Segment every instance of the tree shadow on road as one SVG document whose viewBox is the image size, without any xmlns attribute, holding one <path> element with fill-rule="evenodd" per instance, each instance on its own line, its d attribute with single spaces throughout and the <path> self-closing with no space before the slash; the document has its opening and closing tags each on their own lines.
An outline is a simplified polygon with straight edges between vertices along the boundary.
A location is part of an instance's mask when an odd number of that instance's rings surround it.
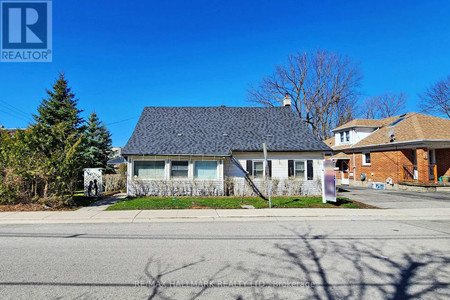
<svg viewBox="0 0 450 300">
<path fill-rule="evenodd" d="M 443 251 L 430 251 L 426 249 L 414 247 L 414 249 L 404 247 L 400 244 L 395 247 L 403 249 L 393 257 L 388 257 L 382 253 L 390 247 L 382 237 L 364 240 L 348 239 L 344 236 L 336 238 L 332 236 L 311 234 L 311 227 L 302 233 L 298 229 L 282 226 L 284 232 L 295 234 L 298 238 L 295 242 L 275 243 L 274 247 L 275 251 L 268 253 L 252 249 L 248 252 L 261 258 L 261 265 L 257 268 L 246 268 L 243 263 L 237 268 L 251 275 L 253 280 L 261 280 L 261 278 L 271 278 L 283 282 L 296 281 L 300 280 L 314 284 L 314 288 L 305 291 L 304 299 L 352 299 L 377 298 L 397 300 L 429 297 L 435 299 L 449 299 L 450 276 L 449 271 L 449 257 Z M 255 296 L 267 295 L 267 290 L 260 289 L 258 293 L 254 292 Z M 296 298 L 300 300 L 301 296 L 297 293 Z"/>
<path fill-rule="evenodd" d="M 428 250 L 427 247 L 403 242 L 427 239 L 431 241 L 449 236 L 440 234 L 435 236 L 419 237 L 405 234 L 385 235 L 369 235 L 364 236 L 331 234 L 321 235 L 314 234 L 311 227 L 275 225 L 284 233 L 270 239 L 266 237 L 259 242 L 272 244 L 263 250 L 247 247 L 245 251 L 251 257 L 240 261 L 236 260 L 231 263 L 213 263 L 204 258 L 194 262 L 175 266 L 154 258 L 149 259 L 145 267 L 145 277 L 150 281 L 163 281 L 169 278 L 178 278 L 191 279 L 192 273 L 203 281 L 214 282 L 238 278 L 248 284 L 237 289 L 222 290 L 221 295 L 225 294 L 236 299 L 389 299 L 393 300 L 418 298 L 449 299 L 450 276 L 449 257 L 445 251 Z M 186 284 L 183 289 L 171 286 L 151 286 L 148 299 L 164 299 L 183 298 L 187 299 L 210 298 L 222 287 L 204 285 L 202 287 Z M 232 236 L 226 236 L 233 242 L 243 241 Z M 306 284 L 303 286 L 288 286 L 293 282 Z M 198 273 L 197 269 L 206 270 Z"/>
</svg>

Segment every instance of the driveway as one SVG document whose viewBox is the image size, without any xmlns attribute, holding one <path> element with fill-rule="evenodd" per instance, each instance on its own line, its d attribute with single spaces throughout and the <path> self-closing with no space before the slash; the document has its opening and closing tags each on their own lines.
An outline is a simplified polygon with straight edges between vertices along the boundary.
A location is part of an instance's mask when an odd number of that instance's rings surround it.
<svg viewBox="0 0 450 300">
<path fill-rule="evenodd" d="M 363 187 L 343 186 L 338 186 L 341 190 L 337 195 L 344 197 L 381 208 L 450 208 L 450 193 L 444 193 L 440 192 L 428 193 L 414 192 L 398 190 L 377 190 Z"/>
</svg>

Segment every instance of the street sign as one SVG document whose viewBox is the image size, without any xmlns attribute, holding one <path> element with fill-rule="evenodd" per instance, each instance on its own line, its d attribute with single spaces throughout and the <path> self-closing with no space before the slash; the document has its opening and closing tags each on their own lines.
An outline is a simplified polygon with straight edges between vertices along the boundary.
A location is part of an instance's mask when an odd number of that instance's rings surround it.
<svg viewBox="0 0 450 300">
<path fill-rule="evenodd" d="M 323 168 L 322 193 L 323 203 L 326 203 L 327 201 L 336 202 L 336 189 L 335 176 L 334 165 L 333 161 L 329 160 L 324 160 Z"/>
</svg>

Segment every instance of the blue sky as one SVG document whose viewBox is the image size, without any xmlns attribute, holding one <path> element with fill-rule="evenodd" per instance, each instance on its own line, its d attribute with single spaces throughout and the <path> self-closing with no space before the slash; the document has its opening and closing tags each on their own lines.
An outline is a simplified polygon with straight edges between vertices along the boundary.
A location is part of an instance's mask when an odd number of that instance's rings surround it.
<svg viewBox="0 0 450 300">
<path fill-rule="evenodd" d="M 300 51 L 312 51 L 318 48 L 347 55 L 359 63 L 364 77 L 362 88 L 363 96 L 374 96 L 388 91 L 395 92 L 403 91 L 409 95 L 408 111 L 417 111 L 418 94 L 432 83 L 448 75 L 450 68 L 450 1 L 197 1 L 53 0 L 53 63 L 0 63 L 0 123 L 9 128 L 27 127 L 27 116 L 34 112 L 60 71 L 65 72 L 86 116 L 94 109 L 112 132 L 114 146 L 123 146 L 130 135 L 144 106 L 248 106 L 247 90 L 250 83 L 256 83 L 265 75 L 272 73 L 275 64 L 284 64 L 288 55 Z M 5 102 L 21 111 L 13 114 Z"/>
</svg>

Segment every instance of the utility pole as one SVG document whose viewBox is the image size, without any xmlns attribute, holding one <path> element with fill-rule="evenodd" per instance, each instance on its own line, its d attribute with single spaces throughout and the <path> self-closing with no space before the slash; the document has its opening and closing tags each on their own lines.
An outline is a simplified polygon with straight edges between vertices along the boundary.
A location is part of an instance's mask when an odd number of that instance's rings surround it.
<svg viewBox="0 0 450 300">
<path fill-rule="evenodd" d="M 267 191 L 269 204 L 269 208 L 271 208 L 271 185 L 269 173 L 269 166 L 267 158 L 267 145 L 264 141 L 263 145 L 264 161 L 264 169 L 267 185 Z"/>
</svg>

